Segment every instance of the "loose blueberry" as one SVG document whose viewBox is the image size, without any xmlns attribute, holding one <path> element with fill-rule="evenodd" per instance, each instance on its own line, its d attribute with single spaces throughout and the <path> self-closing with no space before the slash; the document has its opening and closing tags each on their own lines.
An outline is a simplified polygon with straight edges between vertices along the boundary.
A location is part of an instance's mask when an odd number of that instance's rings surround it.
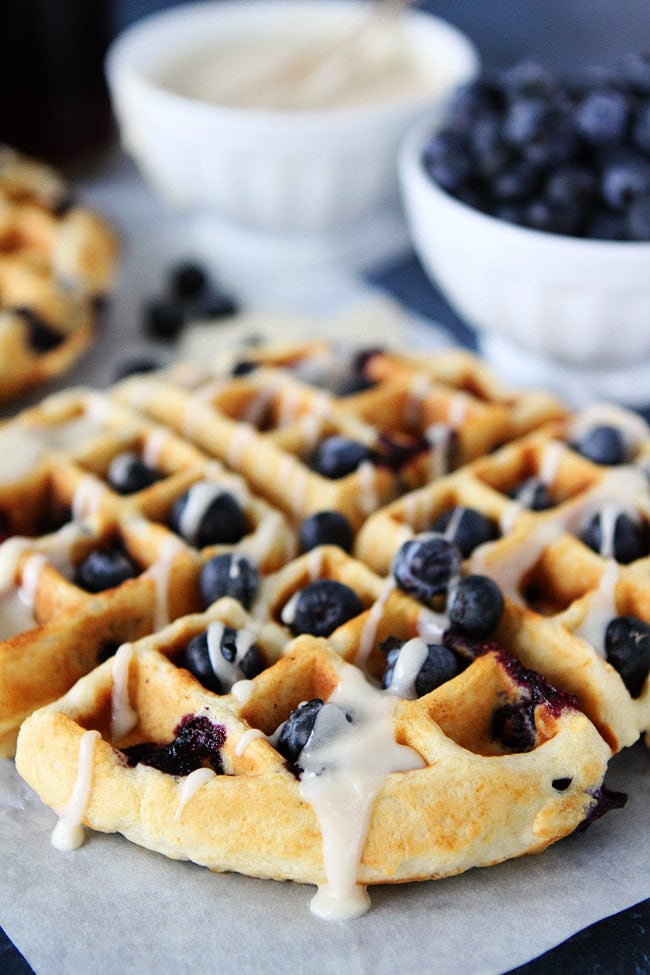
<svg viewBox="0 0 650 975">
<path fill-rule="evenodd" d="M 275 745 L 276 749 L 293 765 L 295 765 L 313 730 L 317 716 L 324 704 L 323 700 L 315 698 L 301 704 L 291 713 L 280 729 Z"/>
<path fill-rule="evenodd" d="M 494 711 L 491 727 L 491 735 L 494 740 L 499 742 L 513 752 L 524 752 L 531 751 L 535 746 L 537 739 L 534 713 L 535 709 L 534 703 L 529 701 L 516 704 L 505 704 Z"/>
<path fill-rule="evenodd" d="M 311 465 L 316 472 L 329 479 L 339 479 L 355 471 L 363 461 L 371 461 L 375 455 L 369 447 L 339 435 L 334 435 L 322 441 L 317 448 L 311 458 Z"/>
<path fill-rule="evenodd" d="M 628 209 L 627 216 L 627 234 L 630 240 L 646 241 L 650 241 L 650 193 L 633 201 Z"/>
<path fill-rule="evenodd" d="M 451 622 L 464 632 L 474 637 L 481 638 L 489 636 L 499 624 L 504 608 L 504 600 L 499 586 L 490 578 L 480 575 L 469 575 L 462 579 L 452 588 L 447 608 L 448 615 Z"/>
<path fill-rule="evenodd" d="M 521 503 L 525 507 L 534 511 L 540 511 L 549 509 L 553 504 L 547 484 L 537 477 L 531 477 L 513 489 L 509 496 Z"/>
<path fill-rule="evenodd" d="M 320 545 L 336 545 L 348 552 L 351 550 L 353 538 L 352 528 L 347 518 L 341 512 L 326 510 L 316 513 L 304 519 L 299 528 L 299 537 L 301 549 L 304 553 Z"/>
<path fill-rule="evenodd" d="M 216 487 L 212 482 L 200 481 L 174 501 L 170 515 L 170 527 L 192 545 L 198 548 L 216 544 L 235 544 L 247 533 L 248 529 L 245 515 L 238 502 L 229 492 L 218 490 L 207 495 L 208 502 L 195 525 L 193 520 L 186 525 L 184 516 L 188 509 L 188 504 L 203 502 L 202 494 Z"/>
<path fill-rule="evenodd" d="M 430 643 L 427 647 L 427 656 L 416 676 L 414 685 L 417 698 L 421 697 L 450 680 L 459 674 L 462 669 L 457 656 L 450 648 Z M 382 677 L 382 686 L 389 689 L 392 683 L 396 666 L 402 649 L 402 645 L 388 651 L 387 658 L 387 665 Z"/>
<path fill-rule="evenodd" d="M 223 774 L 221 751 L 227 735 L 226 728 L 222 725 L 215 724 L 204 716 L 186 715 L 174 730 L 175 738 L 168 744 L 143 743 L 123 750 L 129 765 L 144 764 L 170 775 L 185 776 L 202 767 L 210 768 L 217 774 Z"/>
<path fill-rule="evenodd" d="M 392 573 L 399 587 L 404 591 L 425 603 L 431 603 L 436 596 L 446 591 L 452 579 L 458 575 L 462 558 L 460 549 L 440 535 L 424 533 L 404 543 L 395 555 L 392 565 Z"/>
<path fill-rule="evenodd" d="M 249 608 L 257 592 L 259 585 L 259 573 L 254 563 L 244 555 L 233 553 L 228 553 L 214 556 L 204 564 L 199 575 L 199 588 L 204 607 L 225 596 L 229 596 L 239 601 L 245 608 Z"/>
<path fill-rule="evenodd" d="M 185 324 L 185 313 L 179 305 L 167 299 L 153 299 L 146 304 L 143 314 L 144 327 L 146 334 L 155 339 L 166 341 L 173 341 L 178 337 Z"/>
<path fill-rule="evenodd" d="M 462 554 L 463 558 L 467 558 L 475 548 L 484 543 L 495 540 L 499 535 L 499 528 L 495 521 L 475 509 L 459 506 L 443 512 L 434 522 L 432 526 L 432 531 L 442 534 L 451 542 L 459 548 Z M 450 523 L 453 523 L 453 532 L 450 537 L 446 535 Z"/>
<path fill-rule="evenodd" d="M 650 55 L 645 52 L 638 53 L 634 52 L 625 55 L 622 60 L 621 68 L 623 76 L 632 90 L 640 95 L 645 96 L 650 95 Z"/>
<path fill-rule="evenodd" d="M 334 579 L 320 579 L 309 584 L 301 590 L 296 595 L 285 607 L 282 618 L 289 626 L 294 635 L 309 634 L 319 637 L 327 637 L 337 628 L 363 611 L 363 606 L 357 594 L 348 586 Z"/>
<path fill-rule="evenodd" d="M 224 626 L 220 638 L 219 651 L 224 660 L 231 664 L 235 664 L 237 673 L 231 681 L 226 681 L 217 667 L 213 667 L 213 660 L 208 643 L 208 630 L 196 635 L 188 644 L 183 654 L 179 659 L 179 665 L 190 671 L 207 689 L 219 694 L 228 693 L 235 679 L 252 679 L 264 669 L 264 661 L 258 647 L 255 643 L 250 644 L 243 657 L 238 660 L 238 632 L 235 628 Z"/>
<path fill-rule="evenodd" d="M 580 536 L 581 540 L 591 549 L 604 555 L 613 556 L 618 563 L 627 564 L 647 554 L 648 549 L 647 534 L 642 523 L 635 521 L 624 513 L 620 513 L 615 517 L 613 537 L 613 552 L 603 552 L 604 535 L 603 528 L 604 515 L 600 512 L 593 516 Z"/>
<path fill-rule="evenodd" d="M 575 450 L 594 463 L 601 465 L 614 466 L 624 464 L 628 458 L 628 452 L 624 436 L 619 428 L 608 425 L 601 425 L 592 428 L 576 440 L 572 445 Z"/>
<path fill-rule="evenodd" d="M 635 200 L 650 193 L 650 162 L 642 158 L 632 157 L 613 162 L 604 169 L 602 175 L 602 186 L 601 190 L 604 201 L 610 207 L 616 210 L 624 209 Z"/>
<path fill-rule="evenodd" d="M 186 299 L 198 297 L 206 287 L 208 279 L 206 273 L 200 265 L 192 262 L 184 262 L 171 269 L 169 276 L 170 293 L 177 299 Z"/>
<path fill-rule="evenodd" d="M 107 480 L 111 487 L 120 494 L 126 495 L 134 493 L 144 489 L 159 480 L 160 474 L 156 470 L 145 463 L 136 452 L 128 451 L 116 455 L 112 460 L 107 472 Z"/>
<path fill-rule="evenodd" d="M 608 624 L 605 635 L 605 651 L 608 662 L 617 670 L 630 694 L 634 698 L 638 698 L 642 692 L 650 670 L 650 625 L 633 616 L 622 616 L 612 619 Z"/>
<path fill-rule="evenodd" d="M 26 326 L 28 343 L 33 351 L 39 353 L 46 353 L 56 348 L 63 343 L 65 336 L 54 328 L 41 316 L 30 308 L 21 307 L 13 309 L 14 314 L 22 318 Z"/>
<path fill-rule="evenodd" d="M 96 593 L 116 587 L 128 579 L 136 577 L 141 571 L 125 552 L 113 548 L 111 549 L 98 549 L 93 551 L 77 566 L 74 578 L 75 584 L 89 592 Z"/>
<path fill-rule="evenodd" d="M 163 363 L 148 357 L 132 358 L 126 361 L 117 367 L 113 376 L 113 381 L 117 382 L 132 375 L 148 373 L 156 370 L 162 368 Z"/>
</svg>

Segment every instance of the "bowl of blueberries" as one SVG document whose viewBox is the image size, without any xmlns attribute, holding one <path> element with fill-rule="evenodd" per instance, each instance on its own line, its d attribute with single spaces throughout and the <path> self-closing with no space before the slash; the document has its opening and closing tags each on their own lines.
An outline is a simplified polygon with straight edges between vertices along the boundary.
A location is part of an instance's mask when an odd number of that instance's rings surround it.
<svg viewBox="0 0 650 975">
<path fill-rule="evenodd" d="M 442 125 L 417 124 L 406 137 L 400 155 L 400 181 L 403 204 L 413 244 L 424 269 L 465 322 L 477 330 L 480 350 L 506 377 L 520 383 L 549 384 L 578 406 L 597 394 L 638 406 L 649 403 L 650 321 L 650 54 L 629 54 L 609 70 L 586 70 L 579 77 L 565 79 L 530 61 L 495 73 L 485 72 L 456 92 Z"/>
</svg>

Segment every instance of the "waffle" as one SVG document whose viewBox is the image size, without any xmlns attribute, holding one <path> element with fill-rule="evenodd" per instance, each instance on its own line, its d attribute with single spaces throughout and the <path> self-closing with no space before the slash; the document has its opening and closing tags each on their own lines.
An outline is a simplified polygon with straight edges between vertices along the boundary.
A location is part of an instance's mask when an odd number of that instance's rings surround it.
<svg viewBox="0 0 650 975">
<path fill-rule="evenodd" d="M 441 515 L 457 508 L 472 508 L 493 523 L 496 537 L 468 553 L 464 571 L 486 574 L 497 581 L 506 598 L 506 608 L 496 637 L 527 666 L 543 674 L 555 686 L 574 696 L 615 751 L 631 744 L 650 727 L 650 687 L 647 680 L 631 691 L 618 671 L 607 661 L 604 646 L 606 626 L 612 618 L 629 615 L 650 623 L 650 488 L 647 476 L 650 431 L 639 417 L 623 410 L 599 407 L 552 423 L 466 466 L 461 470 L 406 495 L 369 517 L 356 538 L 356 554 L 380 574 L 388 572 L 396 552 L 405 541 L 431 529 Z M 573 445 L 577 433 L 591 424 L 606 421 L 627 431 L 631 447 L 628 462 L 619 466 L 596 464 L 578 452 Z M 630 560 L 616 561 L 613 527 L 619 514 L 626 514 L 638 527 L 639 543 Z M 541 484 L 548 490 L 550 507 L 536 511 L 527 506 L 525 496 L 512 498 L 525 485 Z M 601 545 L 595 550 L 584 542 L 586 528 L 594 517 L 602 519 Z"/>
<path fill-rule="evenodd" d="M 115 239 L 103 220 L 85 208 L 75 204 L 67 186 L 49 167 L 22 156 L 6 146 L 0 146 L 0 403 L 27 389 L 59 376 L 75 362 L 92 341 L 98 311 L 109 291 L 116 252 Z"/>
<path fill-rule="evenodd" d="M 585 638 L 590 601 L 612 581 L 611 558 L 591 550 L 573 534 L 604 499 L 621 498 L 621 482 L 633 477 L 642 494 L 650 442 L 643 427 L 624 411 L 604 419 L 623 426 L 632 454 L 618 470 L 594 464 L 568 445 L 603 416 L 573 416 L 550 395 L 507 391 L 473 356 L 451 352 L 417 357 L 380 349 L 345 349 L 317 339 L 278 347 L 239 347 L 209 363 L 178 363 L 163 371 L 131 377 L 102 394 L 82 389 L 57 394 L 0 428 L 0 449 L 12 460 L 0 483 L 0 512 L 8 538 L 0 548 L 0 581 L 12 602 L 29 603 L 34 625 L 0 643 L 0 714 L 6 718 L 3 746 L 10 755 L 19 725 L 16 768 L 60 817 L 54 842 L 67 848 L 79 843 L 84 825 L 211 868 L 318 885 L 312 909 L 326 917 L 352 917 L 367 909 L 366 885 L 435 878 L 538 851 L 625 801 L 603 785 L 608 759 L 649 727 L 647 679 L 638 694 Z M 398 557 L 405 543 L 432 538 L 452 552 L 451 531 L 431 531 L 436 516 L 461 505 L 480 512 L 495 526 L 494 538 L 450 562 L 444 581 L 425 597 L 404 579 Z M 78 583 L 87 554 L 116 542 L 139 569 L 132 577 L 93 593 Z M 647 620 L 644 556 L 616 569 L 614 612 Z M 237 501 L 247 529 L 224 542 L 207 542 L 198 530 L 209 500 L 224 494 Z M 304 522 L 325 511 L 345 518 L 351 544 L 304 544 Z M 494 607 L 503 596 L 503 611 L 477 629 L 461 605 L 479 573 Z M 124 495 L 113 483 L 125 455 L 134 455 L 158 472 L 153 482 Z M 556 507 L 534 512 L 510 492 L 541 471 Z M 354 463 L 343 471 L 319 450 L 333 438 L 355 446 Z M 88 634 L 82 659 L 69 636 L 71 626 Z M 636 489 L 625 489 L 630 508 L 641 511 Z M 336 818 L 344 820 L 349 844 L 343 851 Z"/>
</svg>

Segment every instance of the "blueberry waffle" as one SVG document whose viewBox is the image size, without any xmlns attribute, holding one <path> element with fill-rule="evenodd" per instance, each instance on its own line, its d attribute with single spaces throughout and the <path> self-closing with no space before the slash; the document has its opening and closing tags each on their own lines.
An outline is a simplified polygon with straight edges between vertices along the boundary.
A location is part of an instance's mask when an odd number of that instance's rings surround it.
<svg viewBox="0 0 650 975">
<path fill-rule="evenodd" d="M 47 166 L 21 156 L 7 146 L 0 146 L 0 403 L 28 388 L 51 379 L 66 371 L 92 341 L 98 309 L 109 291 L 116 251 L 115 239 L 103 221 L 95 214 L 75 203 L 66 184 Z"/>
<path fill-rule="evenodd" d="M 367 909 L 367 884 L 440 877 L 539 850 L 625 800 L 602 785 L 608 758 L 646 728 L 646 673 L 633 655 L 634 687 L 625 675 L 631 642 L 643 645 L 650 612 L 642 605 L 644 554 L 617 570 L 615 645 L 608 663 L 587 640 L 585 601 L 609 583 L 610 561 L 570 534 L 575 512 L 594 515 L 604 498 L 622 498 L 619 477 L 644 479 L 647 431 L 627 414 L 572 417 L 551 397 L 505 391 L 473 357 L 454 353 L 419 357 L 378 350 L 352 350 L 315 341 L 281 349 L 253 347 L 224 365 L 175 365 L 162 372 L 130 377 L 103 395 L 80 389 L 52 397 L 0 429 L 0 449 L 13 459 L 0 484 L 0 515 L 7 538 L 0 550 L 7 602 L 30 604 L 35 624 L 0 644 L 0 678 L 31 689 L 26 703 L 12 690 L 4 704 L 7 754 L 22 720 L 15 760 L 20 773 L 61 816 L 54 842 L 67 848 L 80 842 L 83 824 L 216 869 L 317 884 L 314 910 L 326 916 L 351 917 Z M 618 425 L 624 451 L 620 471 L 612 465 L 617 435 L 599 433 L 593 457 L 593 430 Z M 49 644 L 74 665 L 55 682 Z M 522 543 L 530 560 L 515 579 L 510 547 Z M 20 647 L 34 645 L 40 653 L 37 679 Z M 70 625 L 88 634 L 81 657 L 70 637 Z M 539 609 L 569 594 L 555 620 Z M 548 585 L 541 568 L 546 552 L 558 581 Z M 583 561 L 549 558 L 564 545 Z M 566 663 L 562 640 L 573 647 Z"/>
<path fill-rule="evenodd" d="M 121 833 L 135 842 L 178 859 L 190 859 L 209 868 L 319 885 L 311 908 L 323 917 L 351 918 L 368 909 L 366 885 L 436 878 L 543 849 L 601 810 L 608 748 L 589 721 L 566 699 L 498 650 L 485 651 L 452 681 L 414 701 L 380 691 L 322 638 L 302 635 L 287 644 L 278 662 L 236 682 L 222 696 L 204 689 L 188 670 L 188 648 L 198 639 L 219 649 L 232 620 L 227 599 L 202 614 L 177 621 L 157 634 L 123 646 L 116 655 L 77 683 L 63 698 L 32 715 L 21 727 L 17 757 L 17 769 L 61 817 L 52 838 L 61 849 L 75 848 L 83 837 L 82 822 L 96 830 Z M 258 621 L 252 619 L 235 633 L 234 645 L 258 645 L 260 658 L 268 646 Z M 526 741 L 509 730 L 521 711 L 527 716 Z"/>
<path fill-rule="evenodd" d="M 0 753 L 12 754 L 17 728 L 26 714 L 60 694 L 121 643 L 150 632 L 182 614 L 203 609 L 202 565 L 226 558 L 233 549 L 252 560 L 260 572 L 271 572 L 296 553 L 296 535 L 284 516 L 250 491 L 241 479 L 164 428 L 155 426 L 96 392 L 72 391 L 54 395 L 0 428 L 0 450 L 8 459 L 0 479 L 0 517 L 3 539 L 0 552 Z M 82 641 L 70 640 L 71 631 L 84 634 Z"/>
<path fill-rule="evenodd" d="M 377 572 L 388 573 L 397 553 L 416 539 L 437 533 L 454 542 L 461 551 L 466 571 L 484 574 L 498 582 L 507 606 L 496 635 L 527 666 L 542 673 L 552 684 L 575 696 L 614 750 L 633 743 L 650 725 L 650 585 L 650 484 L 648 478 L 650 432 L 638 415 L 611 407 L 595 407 L 544 427 L 441 479 L 406 495 L 369 517 L 356 539 L 356 553 Z"/>
</svg>

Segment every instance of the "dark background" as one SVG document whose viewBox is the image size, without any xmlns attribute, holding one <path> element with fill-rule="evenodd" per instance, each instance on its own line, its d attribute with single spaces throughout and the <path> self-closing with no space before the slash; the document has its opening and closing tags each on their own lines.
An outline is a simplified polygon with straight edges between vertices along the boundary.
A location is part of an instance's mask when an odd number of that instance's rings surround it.
<svg viewBox="0 0 650 975">
<path fill-rule="evenodd" d="M 46 157 L 73 173 L 96 165 L 98 151 L 104 149 L 114 137 L 103 76 L 102 61 L 107 44 L 118 31 L 147 14 L 176 4 L 173 0 L 0 0 L 0 140 Z M 420 0 L 419 7 L 441 16 L 466 31 L 476 45 L 486 66 L 499 66 L 530 57 L 567 73 L 591 64 L 608 65 L 628 50 L 650 50 L 650 3 L 646 0 L 427 0 Z"/>
</svg>

